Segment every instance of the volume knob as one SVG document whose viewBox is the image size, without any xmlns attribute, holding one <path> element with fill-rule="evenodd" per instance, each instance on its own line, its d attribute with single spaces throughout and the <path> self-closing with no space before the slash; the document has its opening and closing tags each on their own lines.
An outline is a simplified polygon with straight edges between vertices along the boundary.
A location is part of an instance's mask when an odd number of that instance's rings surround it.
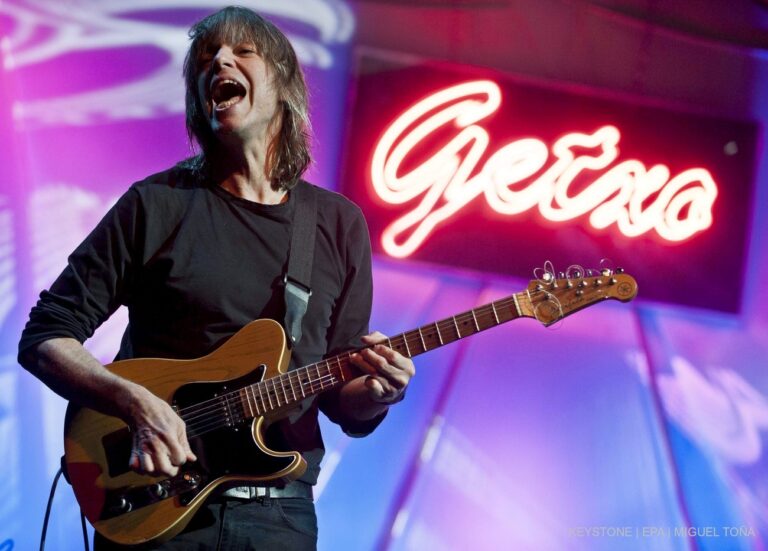
<svg viewBox="0 0 768 551">
<path fill-rule="evenodd" d="M 112 507 L 116 513 L 129 513 L 132 509 L 132 503 L 127 499 L 123 496 L 115 501 Z"/>
<path fill-rule="evenodd" d="M 151 486 L 151 491 L 155 497 L 160 498 L 164 498 L 168 496 L 168 491 L 166 487 L 161 483 L 157 483 Z"/>
</svg>

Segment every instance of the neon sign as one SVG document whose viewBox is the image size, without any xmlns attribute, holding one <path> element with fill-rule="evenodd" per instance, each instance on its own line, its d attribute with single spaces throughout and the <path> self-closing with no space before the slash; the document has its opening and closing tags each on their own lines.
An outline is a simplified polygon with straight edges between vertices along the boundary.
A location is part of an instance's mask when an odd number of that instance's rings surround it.
<svg viewBox="0 0 768 551">
<path fill-rule="evenodd" d="M 393 257 L 407 257 L 417 250 L 441 222 L 447 220 L 480 195 L 494 211 L 503 215 L 513 216 L 535 208 L 548 221 L 563 222 L 587 214 L 592 228 L 603 229 L 615 224 L 624 236 L 635 237 L 654 231 L 662 238 L 671 242 L 682 241 L 711 227 L 712 209 L 719 189 L 709 171 L 699 167 L 687 169 L 673 176 L 666 165 L 658 164 L 648 167 L 637 158 L 618 161 L 621 132 L 614 126 L 603 126 L 591 134 L 576 132 L 564 134 L 549 148 L 542 140 L 526 137 L 504 144 L 479 167 L 491 141 L 489 133 L 477 123 L 496 112 L 501 104 L 501 90 L 491 80 L 477 80 L 445 88 L 416 103 L 391 123 L 375 146 L 370 172 L 375 193 L 388 204 L 403 204 L 418 198 L 420 203 L 385 228 L 381 238 L 382 248 Z M 459 131 L 428 158 L 405 171 L 401 168 L 415 148 L 452 124 Z M 574 180 L 591 179 L 587 185 L 574 186 Z"/>
</svg>

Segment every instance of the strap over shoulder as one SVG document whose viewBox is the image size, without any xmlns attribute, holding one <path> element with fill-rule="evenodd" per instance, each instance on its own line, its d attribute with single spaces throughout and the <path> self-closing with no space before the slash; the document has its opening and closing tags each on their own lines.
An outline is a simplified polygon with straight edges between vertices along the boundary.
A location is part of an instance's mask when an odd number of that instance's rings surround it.
<svg viewBox="0 0 768 551">
<path fill-rule="evenodd" d="M 287 271 L 284 277 L 285 317 L 284 326 L 288 335 L 290 346 L 297 344 L 302 338 L 302 321 L 307 309 L 309 299 L 312 293 L 311 284 L 312 264 L 313 266 L 317 213 L 317 199 L 314 187 L 304 182 L 300 182 L 292 190 L 296 202 L 291 230 L 291 237 Z"/>
</svg>

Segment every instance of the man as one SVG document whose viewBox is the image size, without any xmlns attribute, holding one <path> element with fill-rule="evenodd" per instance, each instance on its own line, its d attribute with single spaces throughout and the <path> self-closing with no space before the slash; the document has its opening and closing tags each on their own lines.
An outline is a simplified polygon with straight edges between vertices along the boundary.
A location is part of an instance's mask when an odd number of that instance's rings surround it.
<svg viewBox="0 0 768 551">
<path fill-rule="evenodd" d="M 345 350 L 373 344 L 351 356 L 362 374 L 304 406 L 305 412 L 271 425 L 268 436 L 274 446 L 301 451 L 308 464 L 307 472 L 289 489 L 270 492 L 275 499 L 259 499 L 252 488 L 240 488 L 212 500 L 180 535 L 163 545 L 162 549 L 250 549 L 314 549 L 318 537 L 310 486 L 316 482 L 323 450 L 316 417 L 319 408 L 351 435 L 366 435 L 380 423 L 390 405 L 400 400 L 414 371 L 412 362 L 383 344 L 384 335 L 368 332 L 371 295 L 370 242 L 360 210 L 339 195 L 316 188 L 299 179 L 309 163 L 306 88 L 296 56 L 284 34 L 251 10 L 229 7 L 202 20 L 189 31 L 192 41 L 185 64 L 187 128 L 202 150 L 199 156 L 133 185 L 71 256 L 66 268 L 33 309 L 20 343 L 19 362 L 64 398 L 126 421 L 134 435 L 129 467 L 145 474 L 173 476 L 185 462 L 196 460 L 182 420 L 169 405 L 144 388 L 105 369 L 81 344 L 120 304 L 129 307 L 129 321 L 117 359 L 140 357 L 195 358 L 213 351 L 250 320 L 268 317 L 283 322 L 285 311 L 282 281 L 285 273 L 296 204 L 302 194 L 314 193 L 317 201 L 317 223 L 311 281 L 312 294 L 302 326 L 303 337 L 292 349 L 293 367 L 306 365 Z M 110 544 L 97 536 L 96 548 L 106 549 Z"/>
</svg>

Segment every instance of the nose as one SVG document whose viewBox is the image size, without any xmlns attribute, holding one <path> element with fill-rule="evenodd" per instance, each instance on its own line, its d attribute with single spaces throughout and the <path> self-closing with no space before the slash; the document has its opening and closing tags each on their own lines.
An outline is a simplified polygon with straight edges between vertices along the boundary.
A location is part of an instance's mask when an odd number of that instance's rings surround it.
<svg viewBox="0 0 768 551">
<path fill-rule="evenodd" d="M 213 59 L 213 63 L 215 70 L 225 66 L 228 67 L 232 67 L 234 64 L 233 58 L 234 56 L 233 50 L 228 46 L 221 46 L 216 53 Z"/>
</svg>

